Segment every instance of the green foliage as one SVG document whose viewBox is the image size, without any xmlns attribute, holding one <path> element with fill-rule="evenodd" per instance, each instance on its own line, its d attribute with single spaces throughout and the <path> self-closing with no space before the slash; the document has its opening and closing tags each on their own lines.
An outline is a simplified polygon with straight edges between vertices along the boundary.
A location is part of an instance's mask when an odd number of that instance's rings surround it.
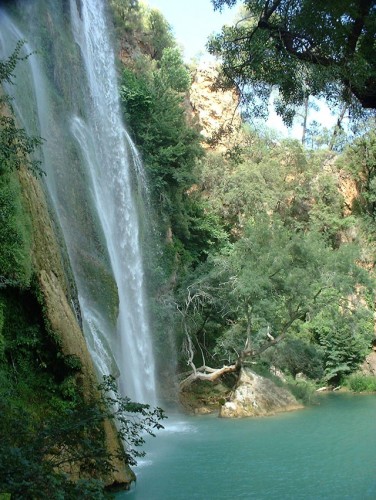
<svg viewBox="0 0 376 500">
<path fill-rule="evenodd" d="M 127 32 L 142 31 L 142 19 L 140 6 L 138 0 L 110 0 L 110 5 L 113 11 L 115 23 L 118 27 Z"/>
<path fill-rule="evenodd" d="M 144 162 L 150 176 L 150 183 L 155 193 L 155 197 L 161 199 L 166 210 L 171 211 L 172 197 L 181 195 L 183 190 L 188 189 L 194 180 L 192 172 L 197 158 L 201 156 L 198 132 L 188 125 L 182 105 L 189 78 L 187 71 L 184 67 L 178 49 L 168 49 L 163 55 L 160 68 L 154 69 L 148 75 L 136 74 L 126 68 L 123 72 L 121 91 L 125 112 L 137 142 L 143 154 Z"/>
<path fill-rule="evenodd" d="M 376 133 L 374 129 L 356 140 L 346 151 L 343 161 L 346 167 L 351 173 L 356 181 L 360 196 L 357 200 L 358 208 L 374 219 L 376 215 Z"/>
<path fill-rule="evenodd" d="M 0 490 L 11 493 L 12 498 L 40 498 L 46 495 L 51 497 L 72 499 L 77 498 L 97 499 L 106 498 L 104 487 L 106 478 L 114 469 L 112 460 L 116 457 L 131 464 L 136 464 L 136 457 L 143 456 L 145 452 L 137 450 L 144 442 L 143 432 L 154 436 L 154 429 L 163 428 L 159 421 L 165 417 L 161 408 L 152 409 L 147 405 L 132 402 L 127 398 L 120 397 L 113 377 L 106 377 L 100 386 L 101 396 L 97 399 L 90 402 L 79 401 L 73 409 L 65 409 L 48 415 L 40 422 L 31 413 L 13 404 L 6 404 L 0 400 L 2 418 L 0 424 Z M 127 449 L 120 448 L 113 454 L 109 452 L 106 446 L 103 423 L 107 420 L 116 420 L 118 424 L 119 436 L 127 445 Z M 78 472 L 82 479 L 77 482 L 73 481 L 69 473 L 62 473 L 63 469 Z M 95 479 L 84 479 L 89 475 Z"/>
<path fill-rule="evenodd" d="M 183 300 L 192 304 L 185 324 L 196 344 L 202 349 L 202 336 L 208 342 L 215 333 L 215 346 L 206 344 L 220 360 L 236 361 L 246 345 L 248 356 L 256 357 L 277 343 L 287 340 L 286 346 L 277 348 L 276 353 L 280 366 L 294 374 L 302 371 L 315 378 L 322 376 L 321 358 L 328 379 L 353 371 L 364 355 L 373 332 L 372 321 L 372 312 L 359 304 L 352 310 L 347 303 L 349 295 L 355 292 L 361 283 L 370 286 L 367 273 L 356 264 L 357 249 L 349 245 L 343 245 L 337 249 L 330 247 L 322 236 L 315 232 L 296 232 L 283 225 L 278 218 L 258 217 L 247 225 L 241 238 L 210 259 L 203 273 L 189 288 L 189 297 Z M 217 327 L 209 333 L 208 329 L 214 326 L 210 320 L 217 317 Z M 323 317 L 328 322 L 325 330 Z"/>
<path fill-rule="evenodd" d="M 25 130 L 17 127 L 13 116 L 6 116 L 2 114 L 0 116 L 0 175 L 11 172 L 13 170 L 19 170 L 23 166 L 27 167 L 34 173 L 41 174 L 42 172 L 39 167 L 40 163 L 38 160 L 31 159 L 29 155 L 33 153 L 37 146 L 41 144 L 40 138 L 30 137 L 26 134 Z"/>
<path fill-rule="evenodd" d="M 116 422 L 120 442 L 124 443 L 125 449 L 122 447 L 118 452 L 123 459 L 130 465 L 137 465 L 137 457 L 143 457 L 146 453 L 142 450 L 137 449 L 145 443 L 145 434 L 155 437 L 155 430 L 164 429 L 160 421 L 167 418 L 160 407 L 152 408 L 147 404 L 143 404 L 131 401 L 128 397 L 120 397 L 115 380 L 112 376 L 107 376 L 99 387 L 102 395 L 99 408 L 101 414 L 100 417 Z"/>
<path fill-rule="evenodd" d="M 122 41 L 126 40 L 126 45 L 131 46 L 135 46 L 135 40 L 141 41 L 144 53 L 156 60 L 160 60 L 165 49 L 175 47 L 176 43 L 172 32 L 172 28 L 159 10 L 150 7 L 136 0 L 110 0 L 110 5 L 112 9 L 115 25 L 117 28 L 119 37 Z"/>
<path fill-rule="evenodd" d="M 180 268 L 186 270 L 190 267 L 195 267 L 200 263 L 205 261 L 208 256 L 222 246 L 227 240 L 227 236 L 217 215 L 213 213 L 210 206 L 204 201 L 194 192 L 190 194 L 183 193 L 182 197 L 175 197 L 169 215 L 174 236 L 173 241 L 173 256 L 178 256 L 180 263 Z"/>
<path fill-rule="evenodd" d="M 156 75 L 157 85 L 162 93 L 164 89 L 170 89 L 178 93 L 187 93 L 190 87 L 190 75 L 183 63 L 180 50 L 175 47 L 173 48 L 166 48 L 163 52 L 160 63 L 160 71 Z"/>
<path fill-rule="evenodd" d="M 5 60 L 0 60 L 0 84 L 3 84 L 5 82 L 9 83 L 13 83 L 14 74 L 13 73 L 19 61 L 26 59 L 20 55 L 22 48 L 24 44 L 24 41 L 20 40 L 16 45 L 15 49 L 11 55 Z M 4 98 L 3 95 L 0 99 L 0 102 L 4 102 Z"/>
<path fill-rule="evenodd" d="M 311 379 L 320 379 L 323 375 L 323 364 L 322 353 L 317 346 L 299 338 L 289 338 L 284 342 L 271 349 L 265 353 L 266 357 L 273 366 L 289 373 L 295 378 L 298 373 L 302 373 L 307 377 Z"/>
<path fill-rule="evenodd" d="M 20 286 L 25 287 L 29 285 L 31 276 L 31 231 L 29 219 L 22 205 L 20 186 L 17 177 L 14 173 L 3 173 L 0 177 L 0 225 L 1 229 L 0 234 L 0 288 L 8 284 L 17 284 Z"/>
<path fill-rule="evenodd" d="M 39 138 L 29 137 L 23 129 L 17 127 L 15 119 L 12 114 L 11 100 L 5 95 L 0 95 L 0 102 L 0 239 L 0 288 L 9 285 L 25 287 L 29 285 L 31 277 L 31 232 L 29 219 L 22 205 L 21 191 L 16 172 L 22 167 L 27 167 L 35 174 L 41 174 L 39 162 L 31 156 L 41 142 Z M 13 84 L 13 72 L 18 62 L 28 58 L 20 55 L 24 43 L 20 41 L 16 46 L 14 51 L 8 59 L 0 61 L 0 84 L 6 83 Z"/>
<path fill-rule="evenodd" d="M 122 85 L 120 91 L 122 99 L 125 104 L 125 115 L 132 125 L 132 119 L 135 120 L 137 112 L 140 113 L 140 122 L 145 121 L 151 115 L 152 99 L 152 93 L 147 79 L 136 75 L 134 72 L 124 67 L 122 77 Z"/>
<path fill-rule="evenodd" d="M 172 32 L 172 28 L 159 10 L 155 9 L 151 9 L 147 11 L 146 18 L 146 26 L 147 30 L 145 36 L 146 39 L 150 48 L 150 55 L 153 59 L 160 60 L 163 56 L 165 50 L 175 46 L 175 41 Z"/>
<path fill-rule="evenodd" d="M 219 154 L 209 154 L 203 163 L 201 175 L 201 182 L 204 190 L 209 193 L 211 203 L 214 209 L 223 220 L 228 228 L 233 231 L 237 228 L 241 228 L 244 224 L 253 214 L 266 212 L 275 209 L 279 203 L 283 203 L 283 197 L 288 197 L 293 193 L 285 179 L 290 166 L 293 173 L 294 169 L 295 155 L 288 156 L 285 162 L 281 162 L 282 152 L 279 148 L 269 144 L 252 132 L 247 135 L 247 141 L 241 152 L 241 156 L 234 161 L 231 159 L 227 161 Z"/>
<path fill-rule="evenodd" d="M 215 259 L 216 272 L 223 272 L 232 285 L 230 295 L 234 295 L 236 300 L 249 305 L 257 316 L 261 313 L 267 323 L 288 321 L 304 317 L 308 312 L 313 313 L 316 307 L 321 307 L 321 296 L 325 290 L 333 288 L 348 291 L 355 286 L 356 279 L 363 274 L 353 263 L 354 256 L 350 246 L 342 248 L 336 252 L 326 245 L 324 240 L 319 234 L 312 232 L 307 234 L 294 232 L 282 225 L 277 218 L 273 221 L 261 216 L 246 227 L 244 236 L 232 246 L 229 253 Z M 281 306 L 287 314 L 282 313 Z M 281 329 L 276 328 L 275 333 Z"/>
<path fill-rule="evenodd" d="M 373 336 L 373 320 L 371 311 L 364 307 L 359 307 L 353 310 L 343 301 L 343 310 L 331 311 L 324 307 L 320 314 L 307 326 L 313 335 L 315 340 L 323 349 L 323 361 L 326 380 L 337 383 L 345 376 L 353 372 L 357 369 L 367 353 Z"/>
<path fill-rule="evenodd" d="M 37 137 L 31 137 L 27 135 L 24 129 L 17 127 L 15 120 L 12 114 L 5 114 L 5 103 L 12 112 L 10 99 L 6 96 L 0 95 L 0 175 L 19 169 L 23 166 L 29 168 L 33 173 L 42 174 L 39 166 L 40 162 L 34 159 L 30 156 L 41 143 L 41 139 Z M 24 57 L 19 56 L 24 43 L 23 41 L 18 42 L 14 51 L 8 59 L 0 61 L 0 86 L 5 82 L 9 83 L 13 83 L 13 72 L 18 62 L 27 59 L 28 55 Z"/>
<path fill-rule="evenodd" d="M 190 83 L 189 74 L 183 63 L 180 52 L 177 48 L 165 48 L 158 64 L 143 65 L 142 70 L 123 69 L 121 92 L 125 114 L 142 154 L 147 173 L 152 196 L 160 218 L 164 225 L 171 228 L 175 249 L 180 254 L 180 263 L 184 266 L 204 259 L 212 246 L 217 244 L 224 237 L 219 221 L 214 215 L 208 216 L 208 209 L 194 192 L 190 193 L 189 189 L 195 181 L 195 168 L 197 161 L 203 154 L 197 129 L 188 123 L 183 103 Z"/>
<path fill-rule="evenodd" d="M 146 167 L 150 173 L 152 188 L 162 195 L 170 183 L 175 184 L 189 174 L 184 167 L 184 160 L 190 162 L 189 153 L 190 144 L 185 141 L 187 132 L 184 121 L 184 113 L 180 106 L 181 98 L 172 92 L 160 93 L 155 81 L 149 83 L 144 79 L 129 75 L 129 71 L 125 70 L 123 77 L 122 96 L 125 100 L 126 112 L 143 154 Z"/>
<path fill-rule="evenodd" d="M 306 231 L 313 230 L 322 233 L 331 245 L 337 246 L 341 234 L 354 225 L 354 217 L 343 217 L 343 198 L 339 192 L 335 177 L 332 172 L 335 168 L 323 169 L 323 165 L 333 163 L 330 154 L 322 152 L 306 153 L 298 142 L 285 140 L 280 143 L 263 138 L 250 131 L 247 136 L 239 158 L 226 160 L 219 154 L 210 154 L 203 163 L 200 180 L 214 210 L 222 220 L 223 225 L 237 237 L 248 219 L 260 213 L 278 213 L 285 224 L 294 229 Z"/>
<path fill-rule="evenodd" d="M 376 376 L 367 376 L 359 373 L 355 373 L 346 378 L 345 382 L 348 387 L 354 392 L 376 392 Z"/>
<path fill-rule="evenodd" d="M 354 95 L 364 108 L 376 108 L 375 84 L 376 74 L 375 60 L 373 56 L 375 31 L 375 10 L 372 0 L 360 1 L 345 0 L 328 2 L 313 0 L 280 0 L 273 2 L 262 0 L 243 0 L 244 7 L 239 21 L 233 26 L 223 27 L 221 33 L 212 38 L 209 44 L 209 51 L 222 59 L 222 79 L 218 85 L 226 88 L 234 86 L 242 91 L 245 103 L 253 102 L 253 112 L 261 99 L 264 113 L 273 88 L 279 89 L 279 96 L 275 101 L 275 107 L 278 114 L 282 115 L 286 123 L 291 123 L 297 107 L 302 105 L 307 96 L 323 96 L 330 102 L 336 104 L 338 100 L 354 103 Z M 212 0 L 215 8 L 238 3 L 233 0 Z"/>
<path fill-rule="evenodd" d="M 0 332 L 3 346 L 3 364 L 0 371 L 6 375 L 5 386 L 12 390 L 14 401 L 18 398 L 22 401 L 25 408 L 30 404 L 33 408 L 34 402 L 38 401 L 41 408 L 37 411 L 48 411 L 49 405 L 54 406 L 54 402 L 58 403 L 59 399 L 64 400 L 67 406 L 74 402 L 70 397 L 66 398 L 70 385 L 74 384 L 74 380 L 70 378 L 80 369 L 77 363 L 73 363 L 70 357 L 66 358 L 61 355 L 55 340 L 48 335 L 45 329 L 40 307 L 33 293 L 28 290 L 22 291 L 8 287 L 0 292 L 0 303 L 2 314 L 2 327 Z"/>
<path fill-rule="evenodd" d="M 289 389 L 298 401 L 305 405 L 311 405 L 316 403 L 317 399 L 316 389 L 315 385 L 311 382 L 302 380 L 296 381 L 297 380 L 288 383 L 288 387 Z"/>
<path fill-rule="evenodd" d="M 63 355 L 55 340 L 46 331 L 39 303 L 30 290 L 22 291 L 8 287 L 0 292 L 0 410 L 2 417 L 0 423 L 0 491 L 10 492 L 13 498 L 39 498 L 47 494 L 54 498 L 105 498 L 104 489 L 107 475 L 113 470 L 114 457 L 133 465 L 143 453 L 139 448 L 144 442 L 144 432 L 153 435 L 154 430 L 161 427 L 159 421 L 165 417 L 159 408 L 153 409 L 120 397 L 113 378 L 109 377 L 100 385 L 101 396 L 89 401 L 83 399 L 77 376 L 80 372 L 81 364 L 77 358 Z M 127 443 L 127 450 L 119 449 L 110 453 L 106 446 L 103 424 L 107 420 L 118 421 L 120 442 Z M 77 474 L 81 478 L 77 483 L 72 480 L 71 473 Z"/>
</svg>

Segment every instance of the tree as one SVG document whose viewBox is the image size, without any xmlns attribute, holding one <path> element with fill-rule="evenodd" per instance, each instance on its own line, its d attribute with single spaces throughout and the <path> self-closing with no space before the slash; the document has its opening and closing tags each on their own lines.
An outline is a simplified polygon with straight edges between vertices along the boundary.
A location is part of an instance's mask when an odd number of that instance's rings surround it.
<svg viewBox="0 0 376 500">
<path fill-rule="evenodd" d="M 289 230 L 277 219 L 258 217 L 246 227 L 244 236 L 212 260 L 212 268 L 208 274 L 189 288 L 188 297 L 181 309 L 186 339 L 185 344 L 189 364 L 192 368 L 192 374 L 182 382 L 183 387 L 197 378 L 213 380 L 223 373 L 239 370 L 248 360 L 256 359 L 264 352 L 300 330 L 300 326 L 310 322 L 324 309 L 329 317 L 336 317 L 339 310 L 347 310 L 348 297 L 360 284 L 368 282 L 367 273 L 356 265 L 356 254 L 350 245 L 343 245 L 337 250 L 332 250 L 318 232 L 302 233 Z M 203 367 L 196 369 L 194 345 L 198 345 L 197 339 L 209 318 L 216 315 L 222 317 L 225 325 L 216 341 L 216 353 L 233 363 L 216 370 L 207 367 L 203 356 Z"/>
<path fill-rule="evenodd" d="M 28 498 L 32 499 L 45 497 L 73 499 L 77 498 L 92 499 L 106 499 L 104 491 L 106 476 L 114 470 L 113 457 L 135 466 L 137 457 L 143 456 L 144 452 L 137 449 L 145 442 L 144 437 L 145 433 L 154 436 L 154 431 L 163 427 L 159 421 L 165 417 L 161 408 L 150 409 L 149 405 L 135 403 L 130 400 L 119 396 L 114 379 L 106 376 L 100 387 L 101 397 L 89 402 L 82 401 L 73 408 L 66 407 L 45 416 L 42 422 L 31 412 L 4 398 L 0 397 L 0 408 L 2 417 L 0 421 L 0 492 L 9 493 L 14 499 Z M 125 442 L 126 450 L 121 447 L 113 453 L 109 453 L 104 437 L 104 421 L 116 420 L 120 439 L 118 443 Z M 71 478 L 78 474 L 81 479 L 77 482 Z"/>
<path fill-rule="evenodd" d="M 147 22 L 147 30 L 145 37 L 149 45 L 150 54 L 153 59 L 161 60 L 165 49 L 175 47 L 175 41 L 173 36 L 171 27 L 160 11 L 156 9 L 151 9 L 148 11 Z"/>
<path fill-rule="evenodd" d="M 226 88 L 236 86 L 246 103 L 251 98 L 255 104 L 260 98 L 266 106 L 273 88 L 279 88 L 279 98 L 275 103 L 277 112 L 290 124 L 296 107 L 303 105 L 308 96 L 324 97 L 334 105 L 340 100 L 354 104 L 354 97 L 364 109 L 376 108 L 376 61 L 375 57 L 376 9 L 375 0 L 333 0 L 329 2 L 324 0 L 243 0 L 244 7 L 241 18 L 234 26 L 222 28 L 222 32 L 209 41 L 209 52 L 222 58 L 222 76 L 218 86 Z M 215 9 L 220 9 L 225 5 L 234 6 L 238 0 L 212 0 Z"/>
<path fill-rule="evenodd" d="M 334 245 L 338 245 L 341 233 L 354 224 L 354 217 L 343 217 L 343 196 L 339 193 L 336 179 L 334 175 L 333 157 L 328 152 L 320 151 L 305 153 L 301 145 L 295 140 L 283 140 L 279 142 L 259 137 L 253 132 L 244 133 L 244 139 L 239 157 L 225 160 L 218 154 L 207 154 L 201 170 L 201 183 L 203 192 L 210 201 L 211 206 L 221 219 L 223 224 L 234 238 L 238 238 L 248 220 L 258 214 L 278 213 L 285 225 L 291 228 L 307 231 L 312 229 L 322 233 Z M 326 165 L 332 165 L 331 170 L 322 167 Z"/>
<path fill-rule="evenodd" d="M 327 309 L 321 311 L 307 328 L 312 333 L 317 344 L 321 347 L 323 354 L 323 365 L 325 373 L 325 379 L 332 382 L 339 383 L 343 375 L 348 375 L 356 370 L 364 359 L 368 351 L 373 337 L 372 332 L 373 327 L 372 322 L 372 316 L 368 314 L 363 308 L 350 310 L 346 309 L 329 314 Z"/>
<path fill-rule="evenodd" d="M 278 344 L 273 350 L 271 349 L 266 353 L 267 359 L 273 366 L 284 371 L 287 371 L 295 378 L 297 374 L 302 373 L 306 376 L 312 379 L 319 379 L 323 376 L 322 355 L 320 350 L 317 346 L 299 338 L 291 338 L 282 343 Z"/>
<path fill-rule="evenodd" d="M 136 32 L 134 31 L 142 32 L 142 20 L 141 16 L 140 7 L 138 0 L 110 0 L 109 4 L 113 10 L 115 24 L 119 26 L 123 30 L 126 32 Z"/>
<path fill-rule="evenodd" d="M 137 72 L 124 68 L 121 89 L 121 95 L 124 106 L 125 115 L 135 136 L 136 141 L 141 150 L 146 168 L 149 173 L 153 190 L 161 201 L 166 199 L 166 191 L 173 186 L 185 190 L 189 188 L 195 180 L 192 171 L 196 161 L 202 154 L 198 130 L 188 124 L 183 106 L 184 98 L 190 82 L 189 74 L 183 63 L 179 48 L 165 48 L 158 66 L 145 71 L 145 64 L 142 72 Z"/>
</svg>

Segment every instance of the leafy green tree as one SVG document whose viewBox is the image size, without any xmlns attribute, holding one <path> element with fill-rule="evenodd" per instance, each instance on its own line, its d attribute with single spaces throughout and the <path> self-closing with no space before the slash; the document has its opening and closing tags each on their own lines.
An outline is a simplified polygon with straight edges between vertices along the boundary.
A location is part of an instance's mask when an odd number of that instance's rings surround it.
<svg viewBox="0 0 376 500">
<path fill-rule="evenodd" d="M 260 137 L 254 131 L 250 131 L 245 134 L 245 139 L 239 155 L 235 158 L 230 157 L 226 159 L 220 154 L 213 153 L 207 155 L 201 169 L 200 178 L 202 188 L 216 212 L 223 220 L 224 225 L 235 235 L 240 233 L 246 221 L 257 214 L 278 211 L 282 212 L 293 196 L 305 172 L 308 168 L 308 163 L 301 146 L 295 141 L 281 141 L 280 143 Z"/>
<path fill-rule="evenodd" d="M 315 319 L 307 327 L 308 331 L 312 334 L 316 344 L 322 348 L 325 379 L 329 381 L 338 383 L 345 376 L 355 371 L 363 360 L 369 349 L 373 336 L 372 327 L 372 318 L 368 311 L 364 307 L 347 309 L 344 303 L 342 310 L 332 311 L 325 307 Z"/>
<path fill-rule="evenodd" d="M 279 96 L 275 103 L 277 111 L 289 125 L 297 107 L 302 105 L 308 96 L 324 97 L 333 104 L 341 100 L 351 103 L 355 98 L 363 108 L 376 108 L 376 66 L 374 54 L 375 49 L 376 13 L 374 0 L 334 0 L 330 2 L 319 0 L 243 0 L 244 7 L 241 13 L 241 19 L 233 26 L 222 28 L 222 32 L 209 41 L 209 51 L 222 58 L 222 78 L 219 85 L 224 88 L 236 86 L 242 94 L 245 102 L 261 100 L 267 105 L 272 89 L 279 89 Z M 215 9 L 220 9 L 225 5 L 234 6 L 238 0 L 212 0 Z"/>
<path fill-rule="evenodd" d="M 169 187 L 173 186 L 187 189 L 193 182 L 193 168 L 197 158 L 202 155 L 198 131 L 187 123 L 184 109 L 182 105 L 190 80 L 188 72 L 185 68 L 178 49 L 166 49 L 161 59 L 160 67 L 153 69 L 145 74 L 138 74 L 126 68 L 123 72 L 121 91 L 126 116 L 143 154 L 146 168 L 149 172 L 151 179 L 151 185 L 161 199 L 165 198 Z"/>
<path fill-rule="evenodd" d="M 323 374 L 323 357 L 322 352 L 317 345 L 308 342 L 299 338 L 288 338 L 285 342 L 278 345 L 273 349 L 271 349 L 266 353 L 266 358 L 271 365 L 284 371 L 288 371 L 293 377 L 300 373 L 311 379 L 321 379 Z"/>
<path fill-rule="evenodd" d="M 332 246 L 338 245 L 342 233 L 354 224 L 354 217 L 343 217 L 343 196 L 339 193 L 335 174 L 336 170 L 333 155 L 326 151 L 305 152 L 298 141 L 284 140 L 279 142 L 266 140 L 251 131 L 245 134 L 245 140 L 239 156 L 235 160 L 213 153 L 206 156 L 200 174 L 200 181 L 204 192 L 215 212 L 221 219 L 223 224 L 235 239 L 241 235 L 246 221 L 258 214 L 278 213 L 284 223 L 291 228 L 307 231 L 312 230 L 321 232 Z M 326 163 L 330 169 L 322 168 Z"/>
<path fill-rule="evenodd" d="M 182 259 L 191 262 L 198 256 L 204 254 L 205 250 L 200 250 L 200 246 L 205 246 L 205 241 L 215 241 L 216 237 L 208 235 L 202 243 L 197 240 L 204 223 L 198 219 L 204 212 L 202 203 L 195 197 L 189 194 L 189 190 L 196 180 L 195 169 L 198 160 L 203 154 L 198 130 L 187 120 L 184 102 L 190 83 L 190 76 L 183 63 L 180 51 L 176 48 L 165 48 L 159 64 L 143 64 L 141 69 L 135 70 L 124 69 L 122 81 L 121 92 L 125 115 L 134 135 L 136 142 L 142 153 L 152 195 L 160 218 L 171 230 Z M 184 246 L 192 248 L 193 253 L 184 250 Z"/>
<path fill-rule="evenodd" d="M 147 31 L 145 35 L 150 48 L 149 50 L 150 56 L 154 59 L 159 60 L 162 58 L 165 49 L 172 48 L 176 45 L 172 32 L 172 28 L 159 10 L 155 9 L 149 9 L 146 20 Z"/>
<path fill-rule="evenodd" d="M 30 247 L 31 245 L 30 222 L 21 201 L 21 195 L 19 183 L 14 173 L 8 172 L 0 175 L 0 285 L 1 288 L 7 285 L 26 287 L 30 284 L 31 274 L 31 262 Z"/>
<path fill-rule="evenodd" d="M 343 245 L 337 250 L 333 250 L 319 233 L 313 232 L 305 233 L 292 231 L 276 219 L 258 217 L 247 226 L 243 237 L 213 258 L 211 271 L 189 288 L 190 299 L 182 312 L 188 319 L 185 323 L 187 339 L 190 335 L 192 321 L 188 318 L 191 311 L 196 317 L 192 323 L 198 325 L 197 313 L 199 309 L 201 326 L 193 332 L 201 331 L 207 319 L 215 314 L 221 316 L 225 325 L 216 341 L 216 353 L 233 363 L 232 370 L 236 370 L 250 358 L 254 359 L 271 347 L 299 332 L 303 325 L 312 321 L 321 311 L 326 310 L 329 317 L 338 317 L 338 312 L 359 284 L 368 282 L 367 273 L 356 264 L 356 249 L 348 245 Z M 187 350 L 192 363 L 194 359 L 193 345 L 196 339 L 191 337 Z"/>
<path fill-rule="evenodd" d="M 138 0 L 110 0 L 110 5 L 114 12 L 115 24 L 121 29 L 132 33 L 136 31 L 142 32 L 142 18 L 140 6 Z"/>
<path fill-rule="evenodd" d="M 164 49 L 160 63 L 160 71 L 156 75 L 157 85 L 162 91 L 169 89 L 178 93 L 186 93 L 189 91 L 191 80 L 190 75 L 183 63 L 181 53 L 177 47 Z"/>
<path fill-rule="evenodd" d="M 104 491 L 106 477 L 114 468 L 112 460 L 118 458 L 130 464 L 136 464 L 136 458 L 145 454 L 138 449 L 144 442 L 144 433 L 154 436 L 155 429 L 163 428 L 159 421 L 165 417 L 161 408 L 152 409 L 147 405 L 136 403 L 119 396 L 114 379 L 108 376 L 100 386 L 101 397 L 90 402 L 83 402 L 70 409 L 66 408 L 49 415 L 41 421 L 37 420 L 34 415 L 18 406 L 0 399 L 1 418 L 0 425 L 0 491 L 10 493 L 13 499 L 35 499 L 44 497 L 73 499 L 77 498 L 94 499 L 106 498 Z M 126 451 L 122 447 L 112 454 L 107 449 L 104 433 L 104 421 L 116 420 L 120 439 L 126 444 Z M 67 472 L 73 469 L 82 478 L 76 483 Z"/>
<path fill-rule="evenodd" d="M 292 232 L 277 220 L 273 222 L 258 219 L 247 227 L 244 237 L 235 243 L 229 255 L 222 260 L 219 256 L 216 270 L 222 270 L 230 285 L 228 299 L 234 297 L 237 305 L 242 311 L 241 317 L 244 324 L 250 351 L 257 351 L 264 348 L 265 331 L 276 339 L 284 338 L 294 323 L 306 320 L 307 316 L 312 317 L 327 303 L 329 291 L 335 290 L 338 294 L 332 304 L 334 308 L 339 308 L 338 300 L 353 291 L 359 280 L 367 279 L 364 272 L 355 265 L 355 255 L 351 246 L 344 246 L 334 252 L 317 233 L 298 233 Z M 255 340 L 257 345 L 261 335 L 261 347 L 251 347 Z"/>
</svg>

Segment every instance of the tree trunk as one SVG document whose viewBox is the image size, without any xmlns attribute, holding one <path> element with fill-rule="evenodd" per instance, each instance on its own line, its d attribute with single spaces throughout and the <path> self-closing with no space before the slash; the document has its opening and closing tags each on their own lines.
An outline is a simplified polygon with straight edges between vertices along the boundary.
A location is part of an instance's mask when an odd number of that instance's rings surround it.
<svg viewBox="0 0 376 500">
<path fill-rule="evenodd" d="M 233 373 L 239 370 L 237 363 L 229 366 L 224 365 L 222 368 L 214 369 L 209 367 L 203 366 L 199 368 L 194 371 L 180 383 L 180 390 L 183 390 L 193 383 L 196 380 L 204 380 L 212 382 L 215 382 L 218 378 L 227 373 Z"/>
<path fill-rule="evenodd" d="M 301 141 L 303 146 L 305 145 L 307 128 L 308 113 L 309 105 L 309 98 L 308 96 L 304 98 L 304 109 L 303 116 L 302 133 L 302 137 Z"/>
<path fill-rule="evenodd" d="M 332 151 L 334 147 L 337 136 L 342 127 L 342 122 L 343 120 L 348 107 L 347 103 L 345 103 L 342 108 L 332 135 L 329 145 L 329 150 Z"/>
</svg>

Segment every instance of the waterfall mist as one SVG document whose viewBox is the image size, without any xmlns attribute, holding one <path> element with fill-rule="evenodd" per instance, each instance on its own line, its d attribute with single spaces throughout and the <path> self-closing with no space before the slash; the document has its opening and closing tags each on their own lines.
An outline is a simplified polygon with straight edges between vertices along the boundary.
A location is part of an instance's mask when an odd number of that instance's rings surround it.
<svg viewBox="0 0 376 500">
<path fill-rule="evenodd" d="M 68 10 L 66 2 L 54 2 L 50 1 L 20 2 L 14 21 L 6 12 L 0 12 L 0 49 L 2 58 L 9 57 L 19 39 L 28 40 L 24 48 L 26 53 L 37 52 L 18 65 L 15 83 L 6 90 L 14 96 L 14 106 L 20 122 L 29 133 L 40 135 L 44 140 L 42 152 L 42 167 L 46 173 L 46 187 L 61 228 L 76 284 L 84 331 L 93 360 L 99 373 L 118 375 L 122 392 L 135 400 L 154 404 L 156 399 L 154 363 L 144 286 L 144 274 L 140 244 L 136 181 L 144 178 L 137 153 L 122 122 L 113 49 L 109 37 L 104 0 L 70 1 Z"/>
</svg>

